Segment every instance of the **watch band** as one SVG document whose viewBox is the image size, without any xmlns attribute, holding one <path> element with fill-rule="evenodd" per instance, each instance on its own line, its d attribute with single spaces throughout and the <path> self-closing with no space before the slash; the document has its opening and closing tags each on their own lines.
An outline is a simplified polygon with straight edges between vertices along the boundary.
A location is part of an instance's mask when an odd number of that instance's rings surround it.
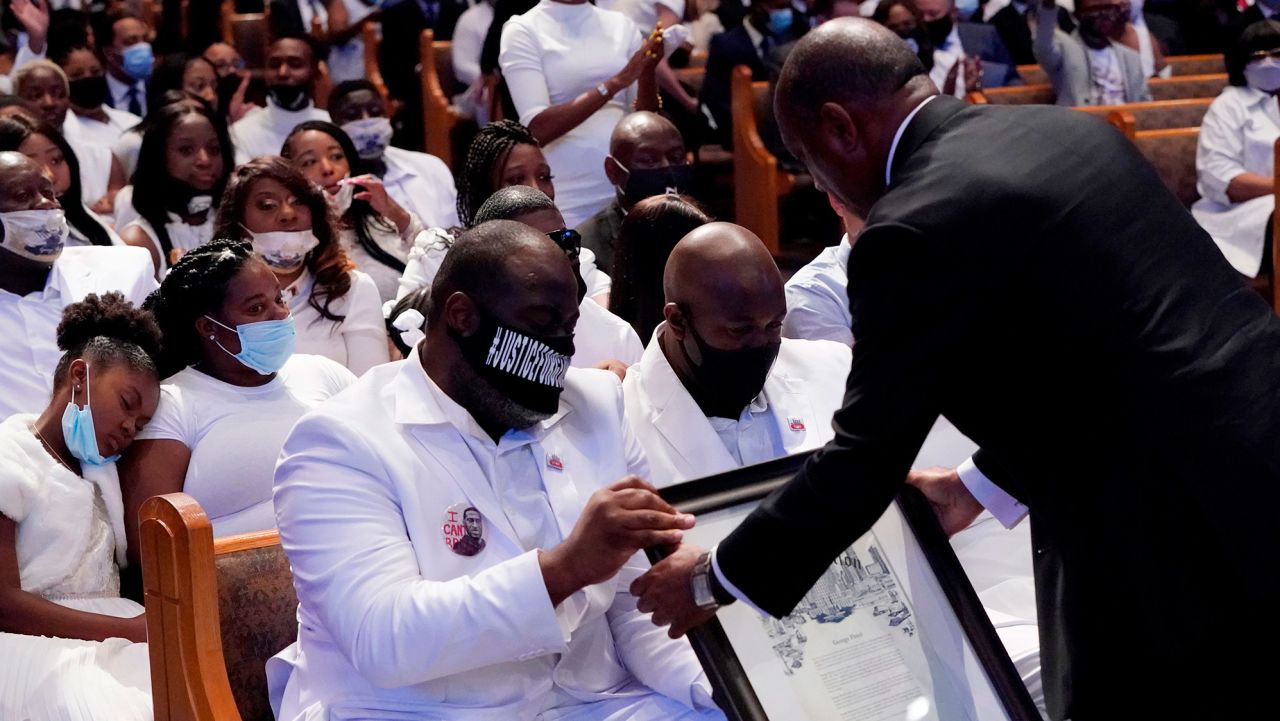
<svg viewBox="0 0 1280 721">
<path fill-rule="evenodd" d="M 719 606 L 724 606 L 732 603 L 738 599 L 724 587 L 715 571 L 714 567 L 709 569 L 708 579 L 712 594 Z"/>
<path fill-rule="evenodd" d="M 714 612 L 718 609 L 720 604 L 716 601 L 712 584 L 713 573 L 710 561 L 710 552 L 704 552 L 696 561 L 689 580 L 691 596 L 695 604 L 699 609 L 710 612 Z"/>
</svg>

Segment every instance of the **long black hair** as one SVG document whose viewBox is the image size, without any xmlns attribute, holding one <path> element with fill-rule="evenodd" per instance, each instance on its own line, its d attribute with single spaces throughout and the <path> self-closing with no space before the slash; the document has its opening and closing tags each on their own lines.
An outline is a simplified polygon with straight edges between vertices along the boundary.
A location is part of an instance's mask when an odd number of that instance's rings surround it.
<svg viewBox="0 0 1280 721">
<path fill-rule="evenodd" d="M 212 197 L 213 206 L 208 212 L 215 212 L 227 184 L 234 162 L 234 152 L 226 126 L 206 104 L 198 100 L 178 102 L 152 109 L 148 116 L 134 176 L 132 204 L 140 216 L 148 221 L 155 233 L 161 247 L 161 257 L 167 259 L 172 251 L 172 243 L 166 228 L 170 209 L 184 215 L 187 208 L 168 207 L 170 203 L 177 202 L 178 183 L 167 173 L 166 148 L 169 136 L 178 122 L 190 115 L 199 115 L 210 122 L 218 138 L 222 159 L 222 174 L 208 192 Z"/>
<path fill-rule="evenodd" d="M 1243 86 L 1247 84 L 1244 74 L 1244 68 L 1250 63 L 1252 53 L 1263 51 L 1270 51 L 1280 47 L 1280 23 L 1273 20 L 1261 20 L 1246 27 L 1235 42 L 1228 47 L 1224 54 L 1224 63 L 1230 84 L 1236 86 Z"/>
<path fill-rule="evenodd" d="M 158 289 L 152 292 L 143 306 L 155 318 L 162 335 L 159 369 L 161 378 L 166 378 L 202 360 L 202 347 L 195 325 L 196 320 L 205 315 L 217 312 L 222 308 L 229 283 L 254 256 L 251 244 L 239 240 L 223 238 L 215 239 L 184 254 L 171 268 Z"/>
<path fill-rule="evenodd" d="M 487 125 L 479 131 L 469 147 L 465 165 L 457 183 L 457 209 L 460 222 L 463 228 L 471 227 L 475 213 L 479 208 L 495 191 L 493 176 L 495 169 L 502 164 L 513 146 L 525 144 L 541 147 L 539 143 L 524 125 L 511 120 L 500 120 Z"/>
<path fill-rule="evenodd" d="M 87 211 L 83 201 L 78 158 L 61 133 L 46 122 L 37 120 L 26 114 L 16 114 L 0 119 L 0 151 L 16 151 L 32 135 L 41 135 L 59 148 L 67 165 L 70 181 L 68 188 L 59 198 L 68 223 L 78 231 L 94 245 L 109 246 L 113 243 L 106 228 Z"/>
<path fill-rule="evenodd" d="M 373 209 L 366 201 L 353 199 L 349 207 L 338 220 L 355 231 L 359 245 L 375 260 L 403 274 L 406 267 L 404 263 L 381 247 L 372 236 L 371 228 L 397 234 L 398 230 L 392 222 Z M 287 160 L 293 161 L 292 140 L 303 132 L 312 131 L 321 132 L 333 138 L 342 150 L 349 167 L 352 177 L 363 174 L 359 156 L 349 136 L 338 125 L 325 121 L 306 121 L 296 126 L 287 137 L 280 153 Z"/>
<path fill-rule="evenodd" d="M 628 213 L 614 242 L 613 263 L 610 272 L 612 284 L 609 300 L 609 310 L 633 325 L 643 342 L 647 343 L 658 325 L 663 321 L 664 296 L 663 275 L 667 260 L 677 242 L 694 229 L 712 221 L 699 204 L 686 196 L 660 195 L 642 200 Z"/>
</svg>

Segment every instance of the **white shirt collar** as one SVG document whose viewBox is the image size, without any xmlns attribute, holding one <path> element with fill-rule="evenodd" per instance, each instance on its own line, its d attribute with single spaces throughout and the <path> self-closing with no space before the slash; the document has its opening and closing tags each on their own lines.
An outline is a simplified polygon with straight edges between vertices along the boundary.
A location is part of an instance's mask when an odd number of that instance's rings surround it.
<svg viewBox="0 0 1280 721">
<path fill-rule="evenodd" d="M 927 98 L 918 105 L 907 115 L 899 126 L 895 134 L 886 160 L 885 173 L 885 180 L 886 188 L 891 182 L 891 171 L 896 151 L 902 136 L 909 124 L 918 112 L 928 103 L 938 96 L 934 95 Z"/>
<path fill-rule="evenodd" d="M 108 72 L 105 76 L 107 80 L 113 105 L 123 103 L 127 106 L 129 89 L 134 88 L 138 89 L 138 102 L 145 110 L 145 86 L 142 81 L 136 81 L 131 84 L 121 80 L 116 77 L 112 73 Z"/>
<path fill-rule="evenodd" d="M 763 34 L 753 26 L 749 19 L 744 19 L 742 25 L 748 36 L 751 41 L 753 47 L 758 54 L 760 51 L 760 45 L 764 38 Z"/>
<path fill-rule="evenodd" d="M 287 127 L 286 132 L 291 131 L 297 124 L 310 119 L 316 109 L 314 103 L 311 99 L 306 106 L 296 111 L 291 111 L 283 108 L 270 99 L 268 99 L 265 107 L 266 125 L 273 127 Z"/>
<path fill-rule="evenodd" d="M 963 53 L 963 48 L 958 33 L 958 23 L 953 23 L 951 30 L 947 37 L 939 48 L 947 51 Z"/>
</svg>

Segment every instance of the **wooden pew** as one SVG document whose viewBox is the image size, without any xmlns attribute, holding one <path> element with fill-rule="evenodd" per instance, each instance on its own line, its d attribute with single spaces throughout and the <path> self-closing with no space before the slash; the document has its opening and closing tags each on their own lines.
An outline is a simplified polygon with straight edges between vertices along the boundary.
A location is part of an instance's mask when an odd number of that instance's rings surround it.
<svg viewBox="0 0 1280 721">
<path fill-rule="evenodd" d="M 1222 54 L 1204 54 L 1200 55 L 1169 56 L 1165 58 L 1175 77 L 1179 76 L 1224 73 L 1225 69 L 1224 58 Z"/>
<path fill-rule="evenodd" d="M 1016 66 L 1016 70 L 1025 83 L 1029 85 L 1034 85 L 1049 84 L 1050 82 L 1048 75 L 1039 64 L 1033 63 L 1032 64 L 1020 65 Z"/>
<path fill-rule="evenodd" d="M 296 600 L 290 568 L 275 530 L 213 540 L 211 523 L 199 504 L 186 494 L 176 493 L 150 498 L 143 504 L 140 516 L 140 538 L 155 721 L 272 721 L 267 695 L 264 661 L 297 639 Z"/>
<path fill-rule="evenodd" d="M 432 29 L 424 29 L 420 37 L 421 89 L 426 152 L 437 156 L 453 169 L 465 162 L 465 145 L 459 146 L 454 143 L 455 133 L 470 117 L 452 103 L 453 95 L 461 91 L 452 70 L 451 43 L 446 41 L 434 41 Z"/>
<path fill-rule="evenodd" d="M 243 59 L 247 68 L 253 70 L 262 70 L 265 66 L 267 49 L 270 43 L 270 31 L 269 18 L 270 2 L 264 2 L 264 13 L 235 13 L 233 0 L 225 0 L 221 7 L 221 32 L 224 42 L 236 48 Z"/>
<path fill-rule="evenodd" d="M 1144 102 L 1113 106 L 1076 106 L 1074 110 L 1105 118 L 1114 125 L 1123 130 L 1132 124 L 1132 132 L 1125 133 L 1131 138 L 1133 132 L 1176 128 L 1199 127 L 1208 108 L 1214 98 L 1191 98 L 1178 100 Z"/>
<path fill-rule="evenodd" d="M 966 95 L 966 100 L 972 104 L 1017 105 L 1024 104 L 1051 104 L 1055 102 L 1056 94 L 1051 84 L 1040 84 L 1003 87 L 971 92 Z"/>
<path fill-rule="evenodd" d="M 750 69 L 745 66 L 736 66 L 731 77 L 731 111 L 733 126 L 733 165 L 735 222 L 749 229 L 760 237 L 770 252 L 776 256 L 780 254 L 779 199 L 810 179 L 806 175 L 796 175 L 779 168 L 776 158 L 765 145 L 759 131 L 759 118 L 771 116 L 769 84 L 765 81 L 753 82 Z"/>
<path fill-rule="evenodd" d="M 1200 197 L 1196 187 L 1196 168 L 1195 161 L 1199 132 L 1199 127 L 1143 131 L 1135 132 L 1133 141 L 1141 153 L 1150 161 L 1165 184 L 1188 209 Z"/>
<path fill-rule="evenodd" d="M 1228 80 L 1226 73 L 1207 74 L 1178 76 L 1170 78 L 1154 78 L 1148 81 L 1148 86 L 1151 92 L 1153 100 L 1170 100 L 1192 98 L 1214 98 L 1227 86 Z"/>
<path fill-rule="evenodd" d="M 394 116 L 396 110 L 390 97 L 389 91 L 382 76 L 378 59 L 381 37 L 377 27 L 373 22 L 364 22 L 361 33 L 364 47 L 363 62 L 367 79 L 374 85 L 383 102 L 384 108 L 388 117 Z"/>
</svg>

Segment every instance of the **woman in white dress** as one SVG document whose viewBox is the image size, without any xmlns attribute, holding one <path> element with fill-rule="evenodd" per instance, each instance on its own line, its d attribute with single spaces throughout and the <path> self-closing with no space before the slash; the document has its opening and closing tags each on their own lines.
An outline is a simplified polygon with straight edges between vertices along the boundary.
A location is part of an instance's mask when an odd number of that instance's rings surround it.
<svg viewBox="0 0 1280 721">
<path fill-rule="evenodd" d="M 1225 56 L 1230 82 L 1210 106 L 1202 122 L 1196 158 L 1197 184 L 1201 197 L 1192 208 L 1192 214 L 1214 240 L 1235 269 L 1248 278 L 1257 277 L 1261 271 L 1270 272 L 1271 244 L 1266 241 L 1270 238 L 1271 218 L 1274 208 L 1274 144 L 1280 136 L 1280 111 L 1276 95 L 1280 90 L 1280 22 L 1261 21 L 1248 27 Z"/>
<path fill-rule="evenodd" d="M 188 100 L 151 109 L 149 127 L 143 139 L 132 187 L 131 202 L 139 217 L 120 230 L 120 235 L 127 244 L 148 249 L 160 279 L 183 254 L 213 238 L 213 219 L 232 165 L 233 151 L 227 130 L 211 109 L 200 101 Z"/>
<path fill-rule="evenodd" d="M 326 356 L 358 374 L 389 360 L 386 334 L 377 285 L 367 274 L 357 270 L 342 245 L 334 218 L 322 191 L 285 160 L 277 156 L 263 156 L 235 169 L 216 219 L 216 237 L 247 240 L 276 275 L 297 325 L 297 352 Z"/>
<path fill-rule="evenodd" d="M 420 220 L 390 197 L 381 180 L 368 173 L 363 173 L 360 158 L 349 136 L 339 126 L 323 121 L 307 121 L 297 126 L 285 141 L 281 154 L 308 179 L 322 189 L 338 220 L 339 235 L 344 248 L 358 269 L 373 278 L 383 302 L 395 299 L 400 277 L 404 272 L 408 249 L 416 237 L 425 230 Z"/>
<path fill-rule="evenodd" d="M 22 113 L 0 120 L 0 151 L 17 151 L 42 165 L 53 180 L 58 199 L 65 213 L 69 231 L 66 246 L 101 245 L 119 245 L 123 242 L 105 220 L 87 207 L 83 202 L 78 157 L 62 135 L 46 123 L 38 123 Z"/>
<path fill-rule="evenodd" d="M 155 414 L 121 464 L 130 534 L 136 533 L 138 509 L 147 497 L 181 490 L 196 499 L 210 517 L 216 537 L 267 529 L 275 526 L 271 495 L 274 467 L 287 434 L 301 415 L 346 387 L 355 378 L 346 369 L 325 358 L 294 353 L 294 323 L 273 272 L 242 241 L 218 239 L 183 256 L 147 303 L 163 333 L 161 402 Z"/>
<path fill-rule="evenodd" d="M 609 151 L 609 136 L 620 119 L 634 110 L 658 110 L 659 104 L 654 68 L 664 55 L 662 37 L 651 34 L 652 28 L 640 29 L 625 15 L 596 7 L 585 0 L 543 0 L 530 11 L 507 22 L 502 31 L 499 61 L 502 74 L 521 121 L 539 141 L 558 180 L 558 203 L 570 228 L 574 227 L 604 207 L 614 198 L 614 188 L 604 173 L 603 162 Z"/>
<path fill-rule="evenodd" d="M 120 485 L 113 462 L 157 409 L 159 387 L 156 360 L 160 344 L 159 330 L 149 315 L 135 308 L 117 292 L 68 305 L 58 329 L 57 345 L 65 352 L 55 371 L 53 398 L 40 415 L 17 414 L 0 423 L 0 609 L 0 718 L 38 721 L 151 721 L 152 711 L 144 607 L 120 597 L 119 566 L 125 562 L 125 537 Z"/>
</svg>

